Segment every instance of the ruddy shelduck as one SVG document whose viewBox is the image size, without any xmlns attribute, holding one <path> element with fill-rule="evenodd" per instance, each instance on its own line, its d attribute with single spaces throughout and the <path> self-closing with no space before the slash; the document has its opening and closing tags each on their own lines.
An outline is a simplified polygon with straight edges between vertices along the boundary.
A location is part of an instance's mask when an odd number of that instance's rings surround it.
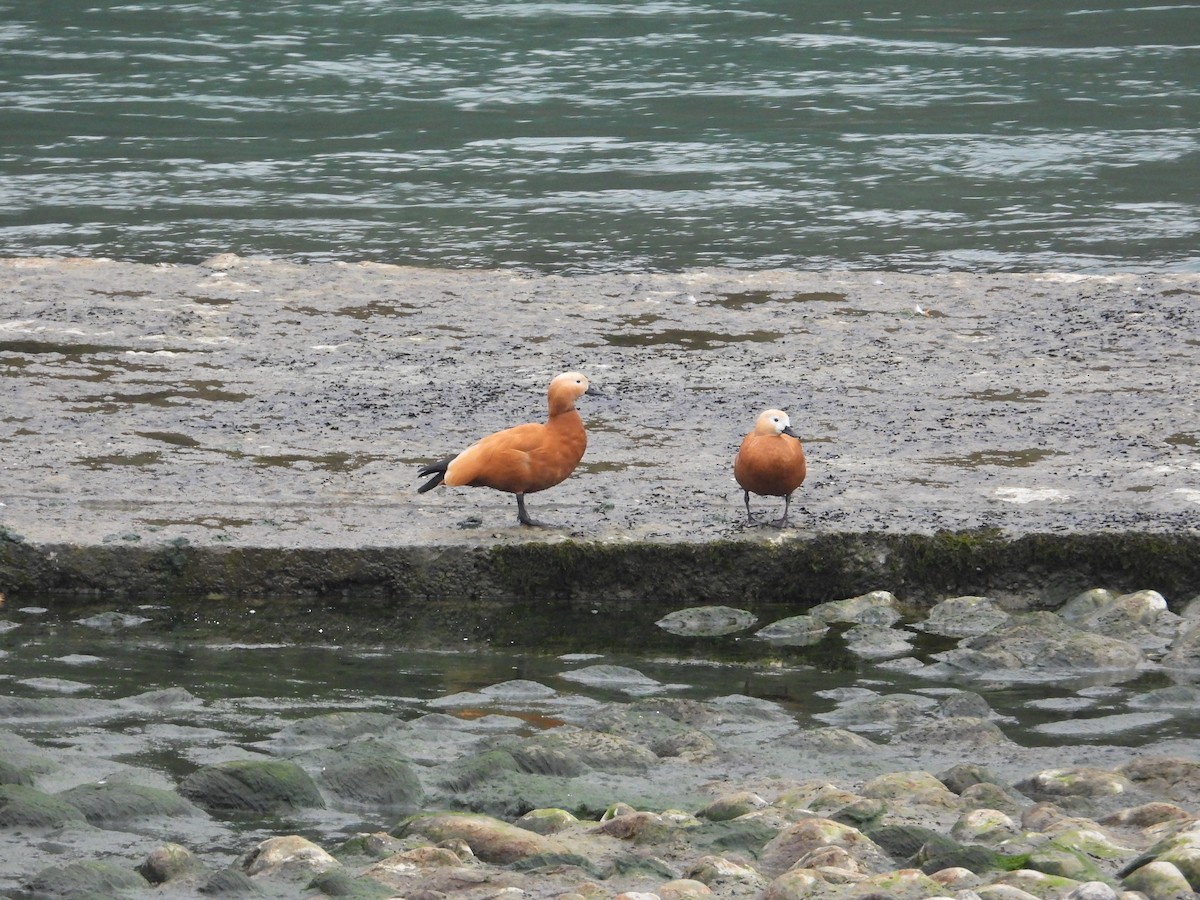
<svg viewBox="0 0 1200 900">
<path fill-rule="evenodd" d="M 426 465 L 419 470 L 419 476 L 435 476 L 417 490 L 423 493 L 443 483 L 449 486 L 481 486 L 516 494 L 519 522 L 524 525 L 536 525 L 526 511 L 524 500 L 526 494 L 544 490 L 560 483 L 574 471 L 586 450 L 587 438 L 582 419 L 575 407 L 575 401 L 590 389 L 587 377 L 577 372 L 567 372 L 554 377 L 548 388 L 549 416 L 547 422 L 521 424 L 492 434 L 471 445 L 457 455 Z"/>
<path fill-rule="evenodd" d="M 784 515 L 774 525 L 786 526 L 792 493 L 804 482 L 806 475 L 806 458 L 799 435 L 792 430 L 787 412 L 776 409 L 769 409 L 759 414 L 754 428 L 743 440 L 734 458 L 734 477 L 743 490 L 748 522 L 752 521 L 750 510 L 750 494 L 785 497 Z"/>
</svg>

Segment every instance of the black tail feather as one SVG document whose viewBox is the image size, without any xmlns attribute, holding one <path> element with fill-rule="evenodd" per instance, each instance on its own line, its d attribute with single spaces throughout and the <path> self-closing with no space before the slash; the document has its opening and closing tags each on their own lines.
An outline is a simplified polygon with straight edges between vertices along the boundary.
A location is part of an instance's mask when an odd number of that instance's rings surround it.
<svg viewBox="0 0 1200 900">
<path fill-rule="evenodd" d="M 446 471 L 453 457 L 447 457 L 426 465 L 419 469 L 418 474 L 421 477 L 432 475 L 435 476 L 418 488 L 418 493 L 424 493 L 436 487 L 442 483 L 444 479 Z"/>
</svg>

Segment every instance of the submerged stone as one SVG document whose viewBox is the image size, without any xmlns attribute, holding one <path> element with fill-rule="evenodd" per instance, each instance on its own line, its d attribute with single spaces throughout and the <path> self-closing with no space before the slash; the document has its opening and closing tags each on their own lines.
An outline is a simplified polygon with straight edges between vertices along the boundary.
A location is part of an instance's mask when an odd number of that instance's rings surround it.
<svg viewBox="0 0 1200 900">
<path fill-rule="evenodd" d="M 100 898 L 117 897 L 129 892 L 139 892 L 147 889 L 150 885 L 137 871 L 104 861 L 82 861 L 43 869 L 24 886 L 30 896 L 37 897 L 70 898 Z"/>
<path fill-rule="evenodd" d="M 0 828 L 58 828 L 71 824 L 83 824 L 86 820 L 83 812 L 65 799 L 44 793 L 30 786 L 9 784 L 0 786 Z"/>
<path fill-rule="evenodd" d="M 202 815 L 199 808 L 173 792 L 136 784 L 114 781 L 101 783 L 83 784 L 58 793 L 59 797 L 79 809 L 90 823 L 99 827 L 130 826 L 148 817 Z"/>
<path fill-rule="evenodd" d="M 317 786 L 303 769 L 293 762 L 281 760 L 237 760 L 203 767 L 185 778 L 180 784 L 180 792 L 203 808 L 220 813 L 275 813 L 307 808 L 321 808 L 325 805 Z"/>
<path fill-rule="evenodd" d="M 702 606 L 675 611 L 658 620 L 655 624 L 663 630 L 673 634 L 687 636 L 718 636 L 730 634 L 747 629 L 757 622 L 757 616 L 745 610 L 724 606 Z"/>
</svg>

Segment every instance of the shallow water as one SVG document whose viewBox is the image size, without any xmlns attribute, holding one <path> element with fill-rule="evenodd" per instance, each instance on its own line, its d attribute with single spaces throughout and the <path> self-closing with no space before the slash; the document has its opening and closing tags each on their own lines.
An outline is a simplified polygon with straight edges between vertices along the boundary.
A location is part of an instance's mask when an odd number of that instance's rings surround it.
<svg viewBox="0 0 1200 900">
<path fill-rule="evenodd" d="M 162 607 L 140 607 L 77 620 L 42 607 L 9 605 L 0 624 L 0 760 L 33 774 L 37 789 L 52 794 L 84 784 L 125 781 L 171 791 L 200 766 L 265 755 L 303 759 L 306 751 L 351 740 L 355 712 L 382 714 L 368 728 L 401 728 L 395 739 L 424 775 L 430 809 L 455 803 L 439 768 L 478 742 L 573 724 L 585 726 L 591 714 L 650 696 L 701 700 L 747 696 L 776 703 L 805 730 L 832 725 L 850 729 L 881 746 L 885 758 L 846 763 L 872 772 L 877 765 L 911 767 L 917 744 L 888 747 L 892 735 L 935 714 L 937 706 L 965 690 L 982 694 L 1009 743 L 990 748 L 989 765 L 1016 766 L 1025 775 L 1061 756 L 1110 760 L 1125 747 L 1145 756 L 1172 745 L 1191 747 L 1197 724 L 1194 690 L 1185 681 L 1171 706 L 1149 702 L 1174 679 L 1150 671 L 992 684 L 914 674 L 907 659 L 868 661 L 849 652 L 839 630 L 813 647 L 768 645 L 746 628 L 713 638 L 648 631 L 634 647 L 620 644 L 597 623 L 589 630 L 575 627 L 572 653 L 537 648 L 537 640 L 438 652 L 375 645 L 226 642 L 167 621 Z M 402 811 L 339 805 L 267 816 L 173 817 L 169 822 L 52 829 L 33 842 L 21 827 L 0 829 L 0 893 L 17 888 L 35 874 L 77 859 L 120 860 L 129 869 L 165 839 L 183 843 L 212 870 L 234 864 L 238 857 L 267 837 L 296 833 L 332 849 L 356 834 L 391 829 Z M 893 698 L 912 711 L 896 721 L 855 711 L 856 702 Z M 953 642 L 917 631 L 909 657 L 924 662 Z M 656 774 L 656 788 L 680 803 L 675 791 L 689 791 L 676 774 Z M 744 723 L 750 742 L 771 740 Z M 184 885 L 165 896 L 198 897 Z"/>
<path fill-rule="evenodd" d="M 713 266 L 933 270 L 1196 271 L 1200 211 L 1194 186 L 1200 173 L 1200 107 L 1194 3 L 1065 2 L 995 8 L 922 0 L 893 13 L 824 2 L 476 2 L 465 0 L 396 5 L 364 0 L 305 3 L 229 2 L 30 3 L 0 0 L 0 135 L 0 239 L 5 254 L 103 255 L 146 261 L 194 261 L 218 252 L 459 267 L 510 266 L 562 272 Z"/>
</svg>

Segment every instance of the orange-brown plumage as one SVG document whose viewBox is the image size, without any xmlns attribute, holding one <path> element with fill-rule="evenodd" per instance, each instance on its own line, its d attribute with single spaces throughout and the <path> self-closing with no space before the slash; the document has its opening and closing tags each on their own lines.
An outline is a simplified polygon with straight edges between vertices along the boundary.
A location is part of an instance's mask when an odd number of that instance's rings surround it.
<svg viewBox="0 0 1200 900">
<path fill-rule="evenodd" d="M 752 431 L 745 436 L 734 458 L 734 477 L 743 490 L 748 522 L 750 518 L 750 494 L 785 497 L 784 516 L 775 524 L 786 525 L 792 493 L 803 483 L 806 476 L 806 458 L 798 435 L 791 429 L 789 417 L 782 410 L 770 409 L 760 414 Z"/>
<path fill-rule="evenodd" d="M 518 502 L 518 519 L 523 524 L 535 524 L 526 513 L 523 495 L 547 489 L 563 481 L 573 472 L 585 452 L 587 440 L 583 422 L 574 405 L 576 400 L 588 390 L 589 384 L 585 375 L 569 371 L 553 378 L 548 390 L 549 415 L 546 422 L 522 424 L 491 434 L 468 447 L 456 456 L 423 467 L 418 474 L 436 476 L 418 490 L 423 493 L 442 483 L 451 486 L 482 486 L 515 494 Z"/>
</svg>

